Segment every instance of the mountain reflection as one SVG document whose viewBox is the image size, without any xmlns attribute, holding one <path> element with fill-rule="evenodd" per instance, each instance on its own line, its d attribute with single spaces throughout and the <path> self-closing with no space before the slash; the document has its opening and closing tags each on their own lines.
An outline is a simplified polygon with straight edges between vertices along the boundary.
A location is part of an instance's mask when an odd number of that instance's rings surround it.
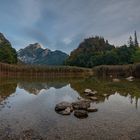
<svg viewBox="0 0 140 140">
<path fill-rule="evenodd" d="M 95 102 L 97 103 L 102 102 L 109 99 L 110 95 L 114 95 L 116 92 L 122 96 L 131 98 L 130 99 L 130 103 L 135 103 L 136 109 L 137 107 L 138 101 L 140 97 L 140 82 L 136 80 L 137 81 L 131 82 L 130 82 L 122 80 L 120 81 L 122 82 L 114 83 L 111 81 L 103 79 L 99 79 L 94 77 L 90 78 L 77 78 L 71 79 L 67 78 L 47 79 L 43 80 L 45 79 L 0 79 L 0 99 L 2 98 L 4 99 L 12 94 L 16 92 L 16 88 L 23 89 L 30 94 L 30 93 L 35 95 L 39 94 L 42 89 L 48 90 L 52 87 L 56 89 L 59 89 L 63 87 L 66 87 L 66 85 L 70 84 L 70 87 L 79 94 L 79 96 L 84 98 L 88 98 L 86 95 L 85 97 L 84 90 L 87 88 L 98 91 L 98 94 L 96 95 L 98 99 L 99 100 Z M 102 96 L 105 94 L 109 95 L 106 97 Z"/>
<path fill-rule="evenodd" d="M 22 82 L 18 83 L 18 88 L 23 89 L 30 93 L 38 95 L 36 94 L 39 94 L 42 89 L 48 90 L 48 89 L 52 87 L 56 89 L 62 88 L 63 87 L 67 85 L 67 83 L 55 83 L 51 82 L 53 83 L 46 82 L 48 83 L 42 82 L 43 83 L 39 82 L 30 82 L 32 83 L 26 82 Z"/>
<path fill-rule="evenodd" d="M 16 88 L 19 87 L 17 88 L 23 89 L 29 93 L 37 95 L 42 89 L 48 90 L 48 89 L 52 87 L 56 89 L 60 89 L 60 88 L 64 87 L 69 84 L 69 81 L 66 79 L 48 79 L 44 80 L 44 78 L 42 79 L 0 79 L 0 97 L 5 98 L 3 97 L 7 97 L 16 92 Z"/>
</svg>

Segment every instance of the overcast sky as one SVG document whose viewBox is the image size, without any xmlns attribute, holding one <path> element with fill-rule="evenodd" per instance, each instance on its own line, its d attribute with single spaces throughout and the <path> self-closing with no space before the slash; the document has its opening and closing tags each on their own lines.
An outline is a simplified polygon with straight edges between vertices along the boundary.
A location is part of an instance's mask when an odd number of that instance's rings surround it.
<svg viewBox="0 0 140 140">
<path fill-rule="evenodd" d="M 103 36 L 107 39 L 112 43 L 116 45 L 121 45 L 127 42 L 130 35 L 133 35 L 134 30 L 137 30 L 138 38 L 140 42 L 140 0 L 0 0 L 0 31 L 10 40 L 12 44 L 17 50 L 25 47 L 29 44 L 37 42 L 41 44 L 46 48 L 53 50 L 61 50 L 68 53 L 78 46 L 78 45 L 84 38 L 97 35 Z"/>
</svg>

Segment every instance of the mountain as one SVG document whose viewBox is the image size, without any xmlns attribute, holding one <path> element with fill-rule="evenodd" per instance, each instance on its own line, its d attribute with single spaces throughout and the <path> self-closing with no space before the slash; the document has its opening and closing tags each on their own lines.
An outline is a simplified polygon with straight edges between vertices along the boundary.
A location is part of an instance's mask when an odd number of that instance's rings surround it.
<svg viewBox="0 0 140 140">
<path fill-rule="evenodd" d="M 112 45 L 106 40 L 103 37 L 97 36 L 94 37 L 91 37 L 86 39 L 78 45 L 80 46 L 74 50 L 73 50 L 68 58 L 65 62 L 66 65 L 74 66 L 87 67 L 92 68 L 96 66 L 103 65 L 119 65 L 136 63 L 140 62 L 140 49 L 138 46 L 138 42 L 136 38 L 136 43 L 133 43 L 132 38 L 130 37 L 128 45 L 119 46 L 115 47 L 116 46 Z"/>
<path fill-rule="evenodd" d="M 109 44 L 107 39 L 106 41 L 103 37 L 95 36 L 96 37 L 92 37 L 85 39 L 84 40 L 84 41 L 80 43 L 78 47 L 74 50 L 72 51 L 69 57 L 66 61 L 66 65 L 78 66 L 83 67 L 91 67 L 102 64 L 102 61 L 104 61 L 104 58 L 101 56 L 104 54 L 107 52 L 108 52 L 114 49 L 115 48 L 114 46 Z"/>
<path fill-rule="evenodd" d="M 11 43 L 8 41 L 2 33 L 0 33 L 0 62 L 5 63 L 13 64 L 17 63 L 17 54 L 15 49 L 13 48 L 12 47 Z"/>
<path fill-rule="evenodd" d="M 18 52 L 18 59 L 26 64 L 32 64 L 47 65 L 62 65 L 64 62 L 68 57 L 69 56 L 65 53 L 57 50 L 55 51 L 50 51 L 52 50 L 42 48 L 42 46 L 38 43 L 34 43 L 36 44 L 31 44 L 25 48 L 24 49 L 20 49 Z"/>
</svg>

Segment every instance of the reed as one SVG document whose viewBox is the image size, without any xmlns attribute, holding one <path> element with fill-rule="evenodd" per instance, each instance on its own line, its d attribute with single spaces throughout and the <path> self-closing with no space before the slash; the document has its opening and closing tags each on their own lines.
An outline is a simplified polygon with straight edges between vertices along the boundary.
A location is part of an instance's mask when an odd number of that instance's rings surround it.
<svg viewBox="0 0 140 140">
<path fill-rule="evenodd" d="M 98 66 L 94 68 L 93 69 L 95 73 L 97 76 L 106 77 L 112 76 L 113 77 L 124 77 L 133 76 L 137 78 L 140 78 L 140 63 L 136 63 L 138 64 L 123 65 L 106 65 Z"/>
<path fill-rule="evenodd" d="M 0 76 L 1 76 L 5 77 L 3 76 L 16 77 L 23 77 L 21 76 L 26 77 L 31 76 L 35 77 L 44 76 L 81 76 L 88 75 L 92 74 L 92 70 L 90 69 L 78 67 L 62 66 L 41 66 L 35 65 L 37 66 L 33 65 L 12 65 L 8 64 L 0 63 Z"/>
</svg>

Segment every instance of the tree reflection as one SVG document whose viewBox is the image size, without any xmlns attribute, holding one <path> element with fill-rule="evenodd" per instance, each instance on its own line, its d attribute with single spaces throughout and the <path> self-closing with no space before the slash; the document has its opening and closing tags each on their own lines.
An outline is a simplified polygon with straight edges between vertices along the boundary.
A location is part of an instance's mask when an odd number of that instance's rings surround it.
<svg viewBox="0 0 140 140">
<path fill-rule="evenodd" d="M 114 95 L 116 92 L 122 96 L 126 97 L 130 97 L 130 103 L 134 104 L 134 102 L 137 109 L 138 105 L 138 101 L 140 97 L 140 83 L 139 81 L 129 82 L 125 80 L 121 80 L 120 82 L 112 82 L 111 80 L 105 79 L 100 79 L 93 77 L 89 77 L 91 78 L 53 78 L 49 79 L 41 78 L 37 79 L 33 78 L 27 79 L 29 78 L 24 79 L 18 78 L 20 79 L 0 79 L 0 97 L 4 99 L 5 98 L 16 92 L 16 88 L 18 87 L 18 88 L 26 90 L 28 93 L 37 94 L 43 89 L 47 90 L 52 87 L 56 89 L 58 89 L 70 84 L 71 88 L 79 93 L 79 97 L 80 96 L 84 98 L 87 98 L 87 96 L 85 96 L 84 91 L 87 88 L 98 91 L 97 95 L 98 101 L 96 101 L 96 103 L 103 102 L 106 100 L 108 100 L 110 95 Z M 105 97 L 104 94 L 105 94 L 109 95 Z"/>
</svg>

